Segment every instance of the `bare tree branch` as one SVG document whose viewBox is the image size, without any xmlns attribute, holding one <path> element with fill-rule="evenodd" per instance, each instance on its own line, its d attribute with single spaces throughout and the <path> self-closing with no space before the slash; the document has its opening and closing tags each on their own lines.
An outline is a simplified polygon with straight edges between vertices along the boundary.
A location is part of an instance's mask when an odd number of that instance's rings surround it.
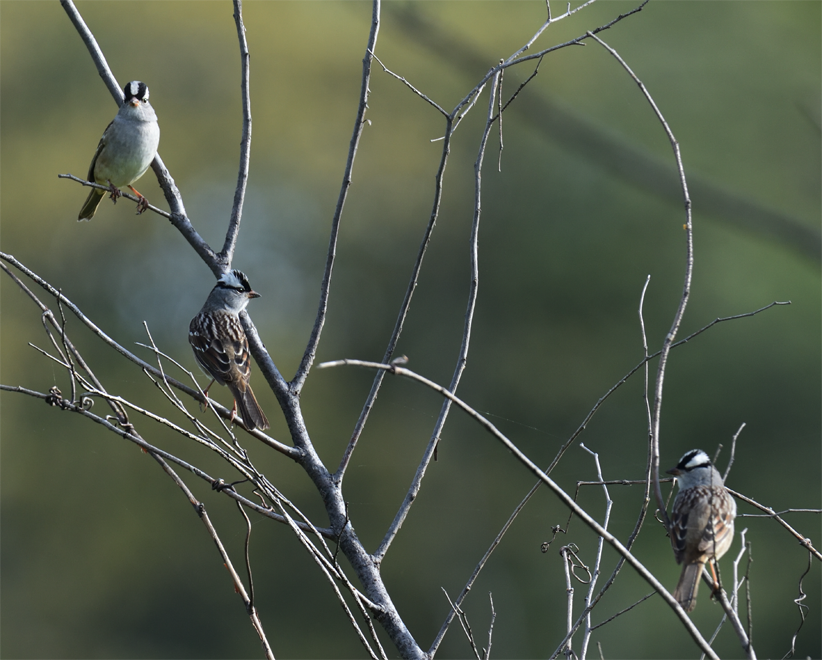
<svg viewBox="0 0 822 660">
<path fill-rule="evenodd" d="M 268 660 L 274 660 L 274 654 L 264 632 L 262 624 L 253 602 L 253 595 L 249 596 L 220 538 L 207 513 L 204 505 L 196 499 L 191 491 L 163 458 L 153 452 L 149 452 L 167 474 L 183 492 L 202 521 L 218 550 L 225 566 L 231 575 L 235 590 L 240 596 L 251 619 L 252 625 L 259 636 Z M 250 566 L 249 568 L 249 585 L 251 585 Z M 248 557 L 247 553 L 248 549 L 246 544 L 246 562 Z M 239 510 L 243 511 L 241 505 Z"/>
<path fill-rule="evenodd" d="M 676 341 L 690 293 L 694 262 L 691 200 L 677 141 L 651 95 L 620 55 L 596 35 L 643 9 L 647 0 L 627 13 L 573 39 L 531 53 L 534 44 L 552 23 L 575 14 L 596 0 L 588 0 L 556 17 L 546 0 L 547 18 L 533 36 L 507 59 L 497 60 L 450 112 L 376 58 L 375 49 L 381 21 L 381 0 L 373 0 L 369 37 L 363 61 L 359 103 L 339 195 L 332 221 L 316 316 L 299 365 L 290 383 L 279 372 L 248 313 L 241 316 L 252 354 L 277 399 L 293 446 L 278 441 L 257 430 L 251 434 L 302 467 L 321 497 L 329 527 L 319 528 L 254 466 L 231 422 L 234 414 L 207 398 L 191 372 L 157 346 L 146 323 L 147 344 L 138 344 L 153 354 L 155 365 L 132 354 L 92 322 L 66 296 L 11 256 L 0 252 L 0 267 L 36 303 L 48 340 L 35 350 L 66 375 L 71 391 L 66 399 L 56 384 L 46 393 L 20 386 L 0 385 L 1 390 L 38 398 L 63 411 L 76 413 L 148 452 L 189 499 L 218 548 L 269 658 L 274 658 L 256 609 L 250 552 L 251 523 L 244 506 L 289 527 L 327 582 L 369 658 L 388 658 L 373 621 L 379 622 L 402 658 L 433 658 L 455 616 L 459 619 L 477 659 L 489 659 L 496 612 L 492 599 L 487 649 L 479 650 L 462 604 L 505 534 L 540 485 L 545 484 L 569 511 L 569 524 L 575 515 L 598 536 L 595 560 L 591 568 L 582 564 L 583 553 L 570 543 L 561 549 L 567 582 L 566 637 L 555 652 L 575 656 L 570 643 L 579 628 L 585 626 L 579 656 L 588 656 L 593 631 L 616 617 L 593 626 L 591 613 L 626 562 L 666 601 L 702 652 L 713 659 L 717 655 L 670 594 L 631 550 L 647 517 L 652 489 L 668 527 L 659 476 L 663 381 L 670 352 L 720 321 L 752 316 L 780 302 L 740 315 L 717 319 L 682 340 Z M 547 469 L 541 469 L 487 419 L 458 397 L 456 392 L 467 364 L 479 284 L 479 231 L 482 206 L 482 166 L 494 121 L 499 121 L 499 168 L 503 146 L 502 115 L 539 71 L 543 57 L 567 46 L 584 46 L 592 40 L 603 46 L 636 82 L 663 127 L 673 149 L 686 214 L 685 275 L 679 305 L 661 349 L 651 356 L 642 312 L 649 281 L 643 286 L 639 310 L 644 359 L 597 401 L 578 428 L 562 446 Z M 372 386 L 335 473 L 329 471 L 312 441 L 299 397 L 315 360 L 329 306 L 331 283 L 344 207 L 349 194 L 370 95 L 369 86 L 373 61 L 445 117 L 445 130 L 432 207 L 404 297 L 382 363 L 347 360 L 319 364 L 317 368 L 349 364 L 375 369 Z M 381 575 L 381 565 L 418 496 L 441 437 L 446 420 L 454 404 L 477 422 L 539 480 L 511 515 L 481 559 L 448 614 L 428 653 L 424 652 L 404 622 Z M 445 172 L 455 130 L 489 88 L 487 111 L 474 165 L 473 219 L 470 240 L 470 274 L 461 343 L 450 382 L 446 388 L 404 367 L 407 357 L 394 358 L 439 213 Z M 370 554 L 357 534 L 341 484 L 387 373 L 416 381 L 442 395 L 441 408 L 406 494 L 375 552 Z M 595 458 L 597 482 L 578 482 L 573 498 L 549 475 L 606 399 L 643 366 L 645 373 L 645 404 L 649 422 L 648 455 L 644 480 L 604 479 L 598 455 L 583 446 Z M 249 54 L 241 0 L 232 0 L 241 60 L 242 136 L 237 183 L 222 250 L 218 253 L 202 240 L 185 213 L 182 198 L 158 154 L 152 166 L 172 211 L 149 207 L 176 227 L 215 275 L 231 266 L 237 244 L 249 174 L 251 129 Z M 161 416 L 150 406 L 107 391 L 68 336 L 75 320 L 63 312 L 65 306 L 100 340 L 141 369 L 163 396 L 151 395 L 163 405 L 167 400 L 179 416 Z M 215 493 L 235 500 L 246 523 L 244 550 L 248 583 L 239 577 L 204 507 L 175 470 L 211 485 Z M 237 480 L 230 483 L 145 440 L 130 418 L 138 414 L 187 441 L 186 448 L 213 451 Z M 623 543 L 609 529 L 613 505 L 608 484 L 643 483 L 645 491 L 633 531 Z M 60 0 L 110 92 L 121 104 L 123 95 L 93 35 L 70 0 Z M 734 625 L 749 658 L 755 658 L 749 629 L 747 637 L 738 616 L 738 582 L 734 563 L 733 605 L 719 587 L 716 594 Z M 600 522 L 576 501 L 581 485 L 601 485 L 605 495 L 605 519 Z M 533 71 L 506 102 L 502 97 L 502 80 L 506 68 L 535 60 Z M 606 542 L 619 556 L 612 574 L 598 590 Z M 583 610 L 575 622 L 572 577 L 588 585 Z M 809 541 L 768 508 L 756 505 L 776 519 L 809 550 L 810 560 L 822 557 Z M 28 288 L 26 276 L 58 301 L 59 318 Z M 653 406 L 650 405 L 649 361 L 659 356 Z M 114 415 L 93 414 L 90 407 L 100 398 Z M 87 187 L 106 188 L 70 174 L 58 175 Z M 205 404 L 212 412 L 198 415 L 186 397 Z M 176 366 L 194 387 L 170 376 Z M 349 561 L 345 568 L 337 562 L 340 553 Z M 353 568 L 358 587 L 345 574 Z M 467 122 L 461 136 L 479 122 Z M 731 449 L 730 471 L 738 431 Z M 802 608 L 802 576 L 798 604 Z"/>
<path fill-rule="evenodd" d="M 608 529 L 614 503 L 610 496 L 608 488 L 604 481 L 599 455 L 580 443 L 581 448 L 591 454 L 595 462 L 598 478 L 602 482 L 603 493 L 606 504 L 606 508 L 603 523 L 603 528 Z M 604 540 L 600 537 L 597 543 L 596 556 L 590 581 L 585 599 L 586 609 L 594 599 L 597 581 L 600 574 L 604 544 Z M 588 651 L 593 630 L 590 611 L 586 616 L 585 627 L 581 649 L 581 657 L 587 657 Z M 570 615 L 568 625 L 570 635 L 571 619 Z M 643 519 L 645 507 L 643 505 Z"/>
<path fill-rule="evenodd" d="M 686 254 L 685 274 L 681 299 L 669 331 L 662 346 L 655 384 L 650 445 L 651 449 L 652 475 L 657 502 L 667 529 L 671 528 L 659 485 L 659 451 L 663 385 L 668 356 L 682 321 L 690 294 L 694 263 L 693 242 L 692 206 L 685 175 L 679 145 L 664 117 L 645 86 L 615 50 L 609 46 L 592 32 L 588 32 L 589 36 L 600 44 L 614 57 L 637 84 L 649 103 L 662 126 L 671 144 L 679 174 L 685 210 Z"/>
<path fill-rule="evenodd" d="M 603 538 L 637 571 L 642 578 L 658 591 L 680 620 L 697 645 L 711 658 L 718 658 L 683 609 L 651 572 L 615 537 L 598 523 L 543 471 L 524 454 L 486 418 L 445 388 L 410 370 L 395 365 L 348 359 L 344 359 L 320 364 L 317 368 L 327 368 L 347 365 L 384 370 L 419 382 L 450 400 L 465 412 L 505 446 L 515 457 L 522 464 L 552 490 L 557 497 L 595 532 Z"/>
<path fill-rule="evenodd" d="M 151 166 L 157 177 L 171 210 L 170 221 L 217 277 L 227 269 L 228 264 L 220 261 L 219 257 L 202 238 L 194 228 L 186 213 L 182 198 L 176 185 L 158 153 Z M 123 93 L 94 37 L 71 0 L 61 0 L 61 4 L 85 44 L 100 75 L 118 105 L 122 105 Z"/>
<path fill-rule="evenodd" d="M 675 170 L 671 165 L 626 140 L 619 139 L 583 117 L 577 109 L 567 110 L 551 98 L 532 93 L 523 98 L 517 109 L 518 114 L 531 124 L 532 128 L 547 136 L 562 147 L 600 167 L 646 193 L 668 200 L 678 193 L 678 185 L 674 176 Z M 736 193 L 720 186 L 711 178 L 690 174 L 690 189 L 705 213 L 768 241 L 776 242 L 817 263 L 822 259 L 822 236 L 816 222 L 808 223 L 777 209 L 767 208 L 753 200 L 748 195 Z M 447 31 L 442 23 L 426 19 L 418 3 L 389 3 L 387 9 L 397 17 L 396 25 L 417 42 L 440 57 L 444 64 L 469 74 L 488 66 L 492 58 L 479 51 L 469 42 L 454 31 Z"/>
<path fill-rule="evenodd" d="M 452 393 L 456 391 L 467 362 L 473 320 L 476 304 L 479 282 L 478 243 L 482 196 L 481 175 L 487 141 L 493 125 L 494 109 L 500 72 L 494 77 L 490 92 L 487 117 L 474 167 L 474 208 L 470 244 L 470 261 L 471 275 L 467 306 L 465 314 L 462 340 L 459 353 L 449 389 Z M 436 448 L 451 407 L 447 398 L 443 404 L 423 458 L 418 467 L 411 485 L 391 525 L 375 555 L 379 559 L 383 558 L 403 523 L 421 487 L 421 483 L 430 462 L 436 454 Z"/>
<path fill-rule="evenodd" d="M 250 58 L 245 28 L 242 15 L 242 0 L 233 0 L 234 8 L 234 18 L 238 37 L 241 61 L 242 119 L 242 133 L 240 158 L 237 181 L 232 209 L 225 240 L 222 250 L 218 256 L 221 262 L 230 268 L 239 234 L 243 205 L 249 172 L 252 125 L 249 78 Z"/>
<path fill-rule="evenodd" d="M 59 291 L 24 265 L 11 255 L 0 252 L 0 258 L 13 266 L 45 290 L 62 304 L 69 308 L 75 316 L 99 338 L 123 356 L 146 371 L 158 377 L 162 377 L 160 370 L 136 356 L 111 338 L 95 324 L 70 300 Z M 294 449 L 275 440 L 256 428 L 250 434 L 280 452 L 294 458 L 298 455 Z M 201 391 L 196 390 L 168 376 L 165 382 L 202 403 L 206 400 Z M 43 312 L 48 309 L 31 291 L 24 287 L 18 278 L 14 278 Z M 231 411 L 210 400 L 209 404 L 226 419 L 231 419 Z M 13 275 L 6 266 L 0 263 L 0 267 L 8 274 Z M 102 385 L 97 383 L 98 387 L 103 390 Z"/>
<path fill-rule="evenodd" d="M 426 252 L 431 240 L 438 216 L 442 197 L 444 175 L 450 150 L 453 123 L 450 116 L 446 120 L 446 132 L 439 165 L 435 180 L 435 190 L 431 213 L 418 252 L 394 328 L 382 360 L 387 363 L 391 361 L 409 312 L 413 294 L 416 288 Z M 334 477 L 337 481 L 341 482 L 371 411 L 375 403 L 384 378 L 384 372 L 377 371 L 370 391 L 345 450 Z M 425 454 L 433 453 L 434 447 L 430 442 Z"/>
<path fill-rule="evenodd" d="M 761 504 L 750 498 L 729 488 L 727 488 L 731 495 L 755 507 L 764 512 L 775 520 L 797 539 L 801 545 L 807 549 L 813 556 L 822 562 L 822 553 L 814 547 L 810 538 L 803 535 L 786 522 L 780 515 L 771 508 Z M 740 514 L 740 517 L 746 517 L 751 514 Z M 809 512 L 819 513 L 819 510 L 814 509 Z M 803 512 L 808 510 L 799 510 Z"/>
<path fill-rule="evenodd" d="M 363 62 L 362 80 L 359 103 L 342 183 L 332 223 L 325 269 L 321 286 L 319 304 L 316 319 L 300 365 L 291 383 L 291 387 L 298 394 L 301 390 L 315 357 L 326 315 L 331 282 L 331 278 L 336 252 L 340 224 L 344 207 L 352 181 L 354 162 L 362 133 L 366 123 L 365 114 L 368 108 L 369 88 L 373 55 L 376 45 L 380 23 L 381 0 L 373 0 L 371 28 Z"/>
</svg>

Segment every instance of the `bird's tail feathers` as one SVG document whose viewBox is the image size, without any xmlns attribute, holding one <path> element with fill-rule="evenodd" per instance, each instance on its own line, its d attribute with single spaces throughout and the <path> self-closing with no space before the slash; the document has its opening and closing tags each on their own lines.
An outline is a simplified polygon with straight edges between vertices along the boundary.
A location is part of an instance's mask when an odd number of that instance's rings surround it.
<svg viewBox="0 0 822 660">
<path fill-rule="evenodd" d="M 683 569 L 678 583 L 673 595 L 686 612 L 690 612 L 696 607 L 696 600 L 699 583 L 702 574 L 703 564 L 698 563 L 687 564 Z"/>
<path fill-rule="evenodd" d="M 270 428 L 269 422 L 257 401 L 250 386 L 247 386 L 244 391 L 237 391 L 233 393 L 243 420 L 250 431 L 256 428 L 263 430 Z"/>
<path fill-rule="evenodd" d="M 90 220 L 95 215 L 96 211 L 105 195 L 105 191 L 97 188 L 92 188 L 82 208 L 78 217 L 78 220 Z"/>
</svg>

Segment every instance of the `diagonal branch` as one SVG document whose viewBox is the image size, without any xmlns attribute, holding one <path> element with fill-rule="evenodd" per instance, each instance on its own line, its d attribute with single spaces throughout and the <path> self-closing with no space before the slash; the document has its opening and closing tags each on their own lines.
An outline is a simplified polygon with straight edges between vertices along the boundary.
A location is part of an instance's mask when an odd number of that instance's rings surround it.
<svg viewBox="0 0 822 660">
<path fill-rule="evenodd" d="M 489 420 L 444 387 L 406 368 L 395 365 L 348 359 L 319 364 L 318 368 L 325 368 L 349 365 L 382 370 L 414 380 L 437 392 L 466 413 L 503 445 L 516 459 L 552 491 L 564 505 L 583 521 L 595 533 L 604 539 L 624 560 L 628 562 L 645 581 L 654 588 L 672 609 L 696 644 L 709 658 L 718 659 L 716 654 L 679 604 L 667 590 L 645 566 L 614 536 L 604 528 L 569 496 L 563 489 L 529 458 Z"/>
<path fill-rule="evenodd" d="M 494 121 L 494 106 L 498 96 L 498 88 L 503 69 L 499 69 L 494 77 L 489 96 L 489 103 L 485 127 L 474 166 L 474 210 L 470 241 L 470 279 L 467 306 L 464 319 L 463 335 L 459 353 L 449 389 L 452 393 L 456 391 L 467 363 L 473 319 L 477 301 L 479 281 L 479 250 L 478 245 L 482 195 L 482 168 L 487 143 Z M 446 399 L 443 403 L 442 407 L 422 460 L 418 467 L 407 493 L 381 544 L 375 553 L 375 557 L 382 560 L 400 529 L 420 491 L 423 479 L 431 461 L 435 456 L 441 433 L 451 408 L 451 402 Z"/>
<path fill-rule="evenodd" d="M 435 179 L 434 197 L 428 223 L 424 233 L 398 315 L 382 361 L 388 363 L 392 358 L 406 321 L 415 289 L 416 289 L 424 260 L 439 214 L 443 190 L 443 182 L 450 149 L 453 123 L 453 118 L 449 115 L 446 119 L 446 128 L 439 166 Z M 371 388 L 334 477 L 337 482 L 341 483 L 352 456 L 377 397 L 384 378 L 384 372 L 378 371 L 375 375 Z"/>
<path fill-rule="evenodd" d="M 220 261 L 219 257 L 204 240 L 194 228 L 187 215 L 180 192 L 158 153 L 151 165 L 171 210 L 170 221 L 217 277 L 225 270 L 225 265 Z M 62 6 L 87 48 L 100 76 L 119 106 L 123 101 L 123 93 L 93 35 L 75 6 L 72 0 L 59 0 Z"/>
<path fill-rule="evenodd" d="M 581 115 L 578 109 L 569 110 L 533 89 L 517 106 L 517 113 L 536 130 L 564 149 L 584 158 L 621 180 L 648 194 L 667 200 L 678 192 L 674 178 L 674 169 L 666 162 L 637 147 L 632 143 L 615 137 Z M 712 179 L 690 173 L 690 187 L 704 213 L 712 215 L 717 221 L 727 223 L 768 241 L 779 244 L 817 263 L 822 255 L 822 235 L 816 222 L 809 223 L 782 211 L 765 207 L 749 197 L 721 187 Z M 419 8 L 425 3 L 389 3 L 386 8 L 397 17 L 395 25 L 418 43 L 440 58 L 444 64 L 467 74 L 483 69 L 491 58 L 454 32 L 446 30 L 442 24 L 428 19 Z"/>
<path fill-rule="evenodd" d="M 368 107 L 369 89 L 373 56 L 379 31 L 381 6 L 381 0 L 373 0 L 371 28 L 363 62 L 362 80 L 359 103 L 352 136 L 350 142 L 347 160 L 337 204 L 333 218 L 324 274 L 322 279 L 318 309 L 314 325 L 301 362 L 291 384 L 292 389 L 297 395 L 301 391 L 315 357 L 327 313 L 328 301 L 330 290 L 332 272 L 335 259 L 341 218 L 352 180 L 353 168 L 359 144 L 366 121 L 365 116 Z"/>
<path fill-rule="evenodd" d="M 25 266 L 11 255 L 0 252 L 0 259 L 4 260 L 23 273 L 69 309 L 87 327 L 99 338 L 105 343 L 142 369 L 158 377 L 163 378 L 165 382 L 202 403 L 206 401 L 202 392 L 188 386 L 173 378 L 166 376 L 156 367 L 133 354 L 111 338 L 95 324 L 70 300 L 62 293 Z M 296 458 L 300 454 L 294 448 L 279 442 L 257 429 L 249 433 L 274 449 L 292 458 Z M 14 278 L 16 282 L 44 313 L 49 308 L 41 302 L 4 264 L 0 263 L 0 269 Z M 231 418 L 231 411 L 210 400 L 209 404 L 225 419 Z M 59 329 L 55 319 L 54 326 Z M 95 383 L 102 390 L 102 385 Z"/>
<path fill-rule="evenodd" d="M 171 479 L 183 492 L 201 520 L 216 546 L 226 568 L 231 576 L 236 593 L 240 595 L 253 626 L 259 637 L 268 660 L 274 660 L 274 655 L 266 636 L 257 610 L 253 601 L 253 595 L 248 594 L 239 575 L 236 570 L 207 512 L 203 503 L 197 500 L 193 493 L 165 460 L 154 452 L 149 452 Z M 251 577 L 249 568 L 249 588 L 251 588 Z M 245 514 L 241 505 L 240 510 Z M 247 545 L 246 547 L 246 561 L 247 559 Z"/>
<path fill-rule="evenodd" d="M 822 553 L 813 546 L 812 540 L 799 532 L 788 523 L 776 512 L 771 508 L 761 504 L 729 488 L 727 488 L 731 495 L 753 506 L 766 513 L 767 517 L 771 517 L 783 527 L 798 540 L 800 544 L 804 547 L 817 559 L 822 561 Z M 751 514 L 742 514 L 738 517 L 752 517 Z M 810 510 L 810 512 L 819 513 L 819 510 Z"/>
</svg>

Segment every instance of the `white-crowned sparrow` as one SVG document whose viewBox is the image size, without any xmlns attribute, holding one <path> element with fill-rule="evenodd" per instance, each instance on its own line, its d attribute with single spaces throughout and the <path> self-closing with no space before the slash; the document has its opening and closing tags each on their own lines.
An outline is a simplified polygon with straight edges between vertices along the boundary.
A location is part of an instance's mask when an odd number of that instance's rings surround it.
<svg viewBox="0 0 822 660">
<path fill-rule="evenodd" d="M 107 185 L 114 200 L 120 195 L 119 187 L 127 186 L 139 197 L 138 214 L 143 212 L 148 206 L 147 200 L 130 185 L 143 175 L 155 157 L 159 143 L 160 131 L 155 112 L 148 100 L 149 91 L 146 85 L 139 81 L 131 81 L 124 86 L 125 98 L 116 116 L 104 131 L 90 165 L 87 180 L 103 185 Z M 90 220 L 107 192 L 93 187 L 79 214 L 78 220 Z"/>
<path fill-rule="evenodd" d="M 707 454 L 703 450 L 694 449 L 684 455 L 675 468 L 666 471 L 677 478 L 679 490 L 672 509 L 670 537 L 677 563 L 684 564 L 681 575 L 673 596 L 687 612 L 692 611 L 696 604 L 697 591 L 703 567 L 709 561 L 716 561 L 726 553 L 732 544 L 736 511 L 736 502 L 724 486 L 722 476 L 712 464 Z"/>
<path fill-rule="evenodd" d="M 231 391 L 246 427 L 250 430 L 269 428 L 269 423 L 258 403 L 249 384 L 251 368 L 248 341 L 238 315 L 246 308 L 250 299 L 261 296 L 252 290 L 245 275 L 239 269 L 222 274 L 200 311 L 192 320 L 189 329 L 189 340 L 198 363 L 205 373 L 221 385 L 226 385 Z"/>
</svg>

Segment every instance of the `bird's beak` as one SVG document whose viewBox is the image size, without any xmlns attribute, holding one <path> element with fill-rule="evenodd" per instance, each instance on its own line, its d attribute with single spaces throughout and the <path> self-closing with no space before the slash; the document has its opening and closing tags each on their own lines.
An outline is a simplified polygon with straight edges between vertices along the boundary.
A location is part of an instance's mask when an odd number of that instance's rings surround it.
<svg viewBox="0 0 822 660">
<path fill-rule="evenodd" d="M 677 469 L 677 468 L 673 468 L 671 469 L 666 471 L 667 474 L 670 474 L 674 476 L 678 476 L 680 474 L 680 470 Z"/>
<path fill-rule="evenodd" d="M 252 290 L 247 293 L 249 299 L 251 299 L 261 297 L 261 294 L 258 293 Z"/>
<path fill-rule="evenodd" d="M 139 107 L 140 103 L 139 98 L 138 100 L 135 96 L 134 98 L 130 99 L 129 103 L 134 107 Z"/>
</svg>

